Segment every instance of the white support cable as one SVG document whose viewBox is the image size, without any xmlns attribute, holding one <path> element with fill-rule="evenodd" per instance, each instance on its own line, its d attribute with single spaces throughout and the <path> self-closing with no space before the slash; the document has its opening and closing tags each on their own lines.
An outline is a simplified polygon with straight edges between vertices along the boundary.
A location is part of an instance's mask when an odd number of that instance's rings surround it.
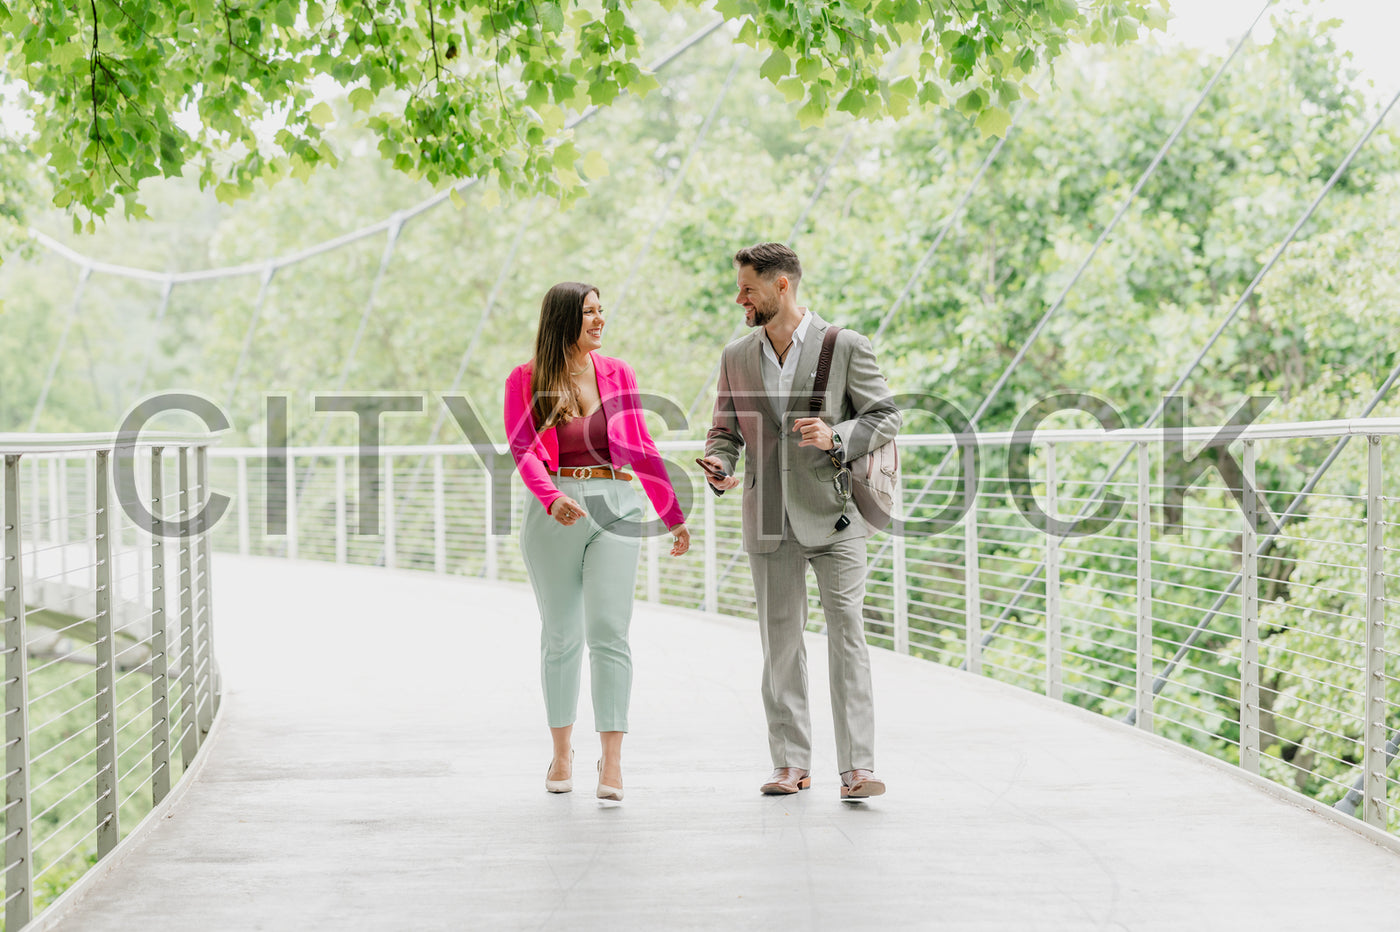
<svg viewBox="0 0 1400 932">
<path fill-rule="evenodd" d="M 503 288 L 513 270 L 521 246 L 530 223 L 537 199 L 532 199 L 525 207 L 523 216 L 517 229 L 509 252 L 499 271 L 450 385 L 447 394 L 454 395 L 464 379 L 477 345 Z M 447 413 L 445 406 L 439 406 L 435 421 L 427 442 L 430 446 L 436 443 L 445 424 Z M 424 461 L 420 460 L 419 469 Z"/>
<path fill-rule="evenodd" d="M 620 312 L 625 305 L 638 272 L 648 257 L 657 234 L 667 219 L 675 199 L 684 183 L 695 154 L 703 143 L 727 95 L 744 57 L 744 51 L 741 47 L 735 55 L 730 69 L 711 107 L 690 146 L 682 163 L 673 180 L 665 202 L 653 221 L 646 237 L 629 267 L 628 275 L 619 291 L 615 302 L 614 313 Z"/>
<path fill-rule="evenodd" d="M 811 195 L 791 228 L 786 242 L 790 245 L 796 241 L 811 210 L 824 192 L 833 169 L 844 155 L 854 135 L 854 130 L 848 130 L 837 150 L 826 164 Z M 719 373 L 720 361 L 717 355 L 711 371 L 687 410 L 686 419 L 687 426 L 693 422 L 697 410 L 708 394 Z M 724 341 L 725 346 L 739 336 L 744 326 L 742 319 L 734 325 Z"/>
<path fill-rule="evenodd" d="M 129 279 L 180 284 L 256 274 L 287 267 L 387 230 L 396 219 L 401 223 L 437 206 L 451 197 L 454 191 L 459 192 L 474 184 L 478 179 L 469 177 L 385 219 L 304 249 L 267 260 L 192 272 L 164 273 L 95 260 L 32 228 L 29 232 L 38 244 L 73 263 L 101 273 Z M 694 33 L 677 47 L 651 65 L 648 70 L 654 72 L 661 70 L 720 28 L 726 21 L 721 17 Z M 565 123 L 565 130 L 572 129 L 598 112 L 600 107 L 590 106 Z"/>
<path fill-rule="evenodd" d="M 980 165 L 972 180 L 966 188 L 951 212 L 939 222 L 938 233 L 915 267 L 901 293 L 891 305 L 870 339 L 873 344 L 878 340 L 927 268 L 936 252 L 975 192 L 987 170 L 996 159 L 1009 138 L 1016 121 L 1027 103 L 1024 98 L 1019 104 L 1006 133 L 999 138 Z"/>
<path fill-rule="evenodd" d="M 974 428 L 1054 315 L 1063 305 L 1068 296 L 1110 235 L 1177 141 L 1185 128 L 1200 110 L 1210 93 L 1250 38 L 1254 29 L 1276 0 L 1265 0 L 1264 5 L 1251 24 L 1207 83 L 1190 109 L 1182 117 L 1103 230 L 1051 307 L 1046 311 L 973 415 L 970 422 Z M 1273 265 L 1269 265 L 1259 275 L 1241 300 L 1241 306 L 1257 283 Z M 1288 236 L 1284 248 L 1311 214 L 1311 209 Z M 1228 324 L 1228 320 L 1220 327 L 1221 332 Z M 1330 182 L 1318 201 L 1330 188 Z"/>
<path fill-rule="evenodd" d="M 1318 194 L 1259 271 L 1226 317 L 1215 330 L 1192 362 L 1165 394 L 1143 426 L 1149 429 L 1166 408 L 1166 398 L 1177 393 L 1203 361 L 1228 326 L 1233 321 L 1265 276 L 1276 264 L 1327 195 L 1345 173 L 1361 149 L 1381 125 L 1400 98 L 1399 90 L 1358 140 Z M 1276 518 L 1274 529 L 1261 544 L 1261 548 L 1271 546 L 1278 531 L 1312 490 L 1351 439 L 1343 436 L 1285 512 Z M 1184 647 L 1154 682 L 1154 692 L 1160 691 L 1184 652 L 1215 617 L 1224 601 L 1239 585 L 1241 577 L 1237 576 L 1231 586 L 1203 618 Z M 1099 484 L 1090 498 L 1092 503 L 1081 509 L 1074 523 L 1089 513 L 1093 501 L 1114 478 L 1133 452 L 1127 449 Z M 1400 375 L 1400 366 L 1397 366 L 1367 406 L 1363 418 L 1380 402 Z M 986 635 L 988 639 L 994 637 L 1000 625 L 1032 583 L 1032 579 L 1022 589 L 1022 593 L 1006 607 L 1001 617 Z M 1033 574 L 1038 577 L 1045 567 L 1043 560 Z"/>
<path fill-rule="evenodd" d="M 406 218 L 397 213 L 392 215 L 386 233 L 386 240 L 379 263 L 354 335 L 345 357 L 333 393 L 338 394 L 345 390 L 369 321 L 375 307 L 379 291 L 393 255 Z M 332 425 L 329 419 L 322 418 L 315 446 L 324 445 Z M 302 485 L 308 480 L 314 468 L 314 463 L 309 462 L 303 473 Z M 297 490 L 293 489 L 291 494 L 297 494 Z"/>
<path fill-rule="evenodd" d="M 92 264 L 84 263 L 81 267 L 79 278 L 71 305 L 52 358 L 29 425 L 29 432 L 35 433 L 44 408 L 72 327 L 80 311 L 82 297 L 93 270 Z"/>
<path fill-rule="evenodd" d="M 969 421 L 970 428 L 974 429 L 1052 318 L 1060 309 L 1111 233 L 1175 144 L 1188 124 L 1200 110 L 1210 93 L 1249 40 L 1255 27 L 1276 0 L 1266 0 L 1263 7 L 1201 91 L 1193 105 L 1182 117 L 1139 177 L 1133 188 L 1120 204 L 1115 214 L 1078 266 L 1073 276 L 1038 322 L 981 402 Z M 940 477 L 951 459 L 951 453 L 946 455 L 935 471 L 933 479 Z M 918 505 L 927 493 L 927 486 L 916 498 L 914 506 Z M 879 333 L 883 331 L 886 322 L 882 322 Z"/>
<path fill-rule="evenodd" d="M 258 293 L 255 300 L 245 337 L 230 383 L 226 396 L 228 404 L 231 408 L 237 397 L 237 390 L 247 358 L 250 352 L 255 332 L 270 285 L 279 267 L 270 263 L 262 267 L 262 277 Z"/>
<path fill-rule="evenodd" d="M 134 389 L 128 393 L 128 397 L 139 397 L 143 388 L 153 360 L 157 340 L 153 331 L 150 337 L 143 360 L 142 365 L 134 382 Z M 152 321 L 152 330 L 158 331 L 168 310 L 174 287 L 174 282 L 168 278 L 161 283 L 162 288 L 160 302 Z"/>
</svg>

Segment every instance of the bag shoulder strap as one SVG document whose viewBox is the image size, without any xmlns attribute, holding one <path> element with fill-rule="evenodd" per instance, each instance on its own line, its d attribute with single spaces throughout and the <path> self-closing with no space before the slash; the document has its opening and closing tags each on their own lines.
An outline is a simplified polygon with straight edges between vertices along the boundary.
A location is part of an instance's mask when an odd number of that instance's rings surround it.
<svg viewBox="0 0 1400 932">
<path fill-rule="evenodd" d="M 825 333 L 814 378 L 813 393 L 809 401 L 809 412 L 816 415 L 823 407 L 836 339 L 841 327 L 834 325 L 829 325 Z"/>
</svg>

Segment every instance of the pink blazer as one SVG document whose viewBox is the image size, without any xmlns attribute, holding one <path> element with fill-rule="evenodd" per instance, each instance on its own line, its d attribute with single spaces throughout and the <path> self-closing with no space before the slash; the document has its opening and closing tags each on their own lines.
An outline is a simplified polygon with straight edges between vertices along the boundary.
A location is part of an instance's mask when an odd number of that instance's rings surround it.
<svg viewBox="0 0 1400 932">
<path fill-rule="evenodd" d="M 603 356 L 595 352 L 592 356 L 603 406 L 612 461 L 615 466 L 631 466 L 656 510 L 668 528 L 684 522 L 684 516 L 656 446 L 646 427 L 635 375 L 631 367 L 622 360 Z M 515 368 L 506 379 L 504 417 L 509 446 L 525 485 L 548 510 L 563 493 L 556 487 L 547 469 L 558 469 L 558 443 L 555 429 L 551 427 L 542 432 L 536 430 L 531 412 L 531 386 L 533 363 L 527 362 Z"/>
</svg>

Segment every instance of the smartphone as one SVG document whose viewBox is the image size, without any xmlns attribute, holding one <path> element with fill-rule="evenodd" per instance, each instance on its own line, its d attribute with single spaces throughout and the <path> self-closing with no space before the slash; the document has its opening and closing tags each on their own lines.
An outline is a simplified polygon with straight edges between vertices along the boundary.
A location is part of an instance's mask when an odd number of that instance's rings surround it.
<svg viewBox="0 0 1400 932">
<path fill-rule="evenodd" d="M 717 478 L 724 478 L 729 474 L 715 470 L 713 466 L 705 460 L 697 457 L 695 461 L 707 475 Z M 717 488 L 708 482 L 706 484 L 716 496 L 722 496 L 725 490 Z"/>
</svg>

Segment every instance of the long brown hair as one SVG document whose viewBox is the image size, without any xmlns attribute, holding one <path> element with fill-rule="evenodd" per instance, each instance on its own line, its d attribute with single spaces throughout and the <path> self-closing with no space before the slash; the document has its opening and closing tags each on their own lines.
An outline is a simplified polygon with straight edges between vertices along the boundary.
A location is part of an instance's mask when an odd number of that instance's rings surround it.
<svg viewBox="0 0 1400 932">
<path fill-rule="evenodd" d="M 591 293 L 600 293 L 595 286 L 578 282 L 562 282 L 551 287 L 542 300 L 533 361 L 532 388 L 532 416 L 537 429 L 542 430 L 560 423 L 565 423 L 582 414 L 582 401 L 568 370 L 568 354 L 578 343 L 582 328 L 584 300 Z"/>
</svg>

